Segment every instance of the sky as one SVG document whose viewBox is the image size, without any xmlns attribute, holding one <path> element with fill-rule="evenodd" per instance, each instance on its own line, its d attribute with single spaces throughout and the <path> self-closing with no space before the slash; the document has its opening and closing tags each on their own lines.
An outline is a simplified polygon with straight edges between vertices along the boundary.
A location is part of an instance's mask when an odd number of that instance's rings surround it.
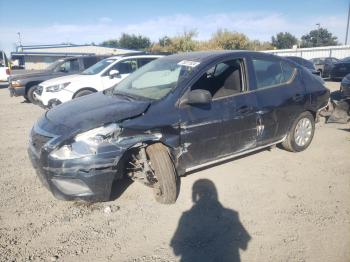
<svg viewBox="0 0 350 262">
<path fill-rule="evenodd" d="M 195 29 L 198 33 L 197 39 L 203 40 L 209 38 L 217 29 L 222 28 L 243 33 L 251 39 L 257 39 L 263 41 L 270 41 L 272 36 L 279 32 L 289 32 L 299 37 L 316 28 L 316 24 L 319 23 L 337 36 L 340 43 L 344 43 L 349 0 L 190 0 L 175 0 L 171 1 L 163 0 L 130 0 L 126 1 L 112 0 L 61 0 L 57 1 L 39 0 L 0 0 L 0 49 L 8 53 L 15 50 L 18 39 L 17 32 L 21 32 L 22 45 L 43 44 L 56 44 L 67 42 L 78 44 L 94 43 L 98 44 L 105 40 L 118 38 L 123 32 L 144 35 L 150 37 L 152 41 L 156 41 L 163 36 L 173 36 L 181 33 L 185 30 Z"/>
</svg>

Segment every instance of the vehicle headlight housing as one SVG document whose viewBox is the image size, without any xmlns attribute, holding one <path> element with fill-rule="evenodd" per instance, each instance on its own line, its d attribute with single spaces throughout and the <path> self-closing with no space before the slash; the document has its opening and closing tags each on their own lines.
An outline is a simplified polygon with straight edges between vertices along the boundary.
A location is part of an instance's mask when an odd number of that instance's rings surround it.
<svg viewBox="0 0 350 262">
<path fill-rule="evenodd" d="M 63 160 L 69 159 L 73 159 L 85 157 L 90 155 L 94 155 L 98 153 L 98 148 L 104 144 L 109 145 L 112 139 L 118 136 L 121 130 L 117 124 L 113 123 L 108 125 L 90 130 L 75 136 L 72 143 L 64 145 L 58 149 L 50 153 L 50 156 L 53 158 Z"/>
<path fill-rule="evenodd" d="M 65 82 L 67 83 L 57 84 L 59 85 L 54 85 L 46 87 L 46 91 L 49 92 L 57 92 L 62 90 L 70 84 L 70 82 Z"/>
<path fill-rule="evenodd" d="M 14 87 L 20 87 L 24 85 L 19 81 L 17 80 L 12 80 L 14 81 L 11 81 L 11 86 Z"/>
</svg>

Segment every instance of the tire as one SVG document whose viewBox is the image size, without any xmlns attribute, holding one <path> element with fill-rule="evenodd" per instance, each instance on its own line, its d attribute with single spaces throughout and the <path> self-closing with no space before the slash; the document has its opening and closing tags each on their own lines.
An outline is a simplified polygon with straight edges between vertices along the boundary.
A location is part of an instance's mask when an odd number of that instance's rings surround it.
<svg viewBox="0 0 350 262">
<path fill-rule="evenodd" d="M 164 204 L 172 204 L 176 202 L 178 189 L 177 186 L 177 176 L 175 168 L 170 156 L 167 148 L 163 145 L 159 143 L 150 145 L 146 148 L 146 152 L 148 157 L 150 161 L 151 166 L 157 179 L 157 183 L 155 184 L 153 189 L 155 198 L 157 202 Z"/>
<path fill-rule="evenodd" d="M 296 152 L 300 152 L 306 149 L 310 144 L 313 138 L 315 130 L 315 121 L 313 116 L 310 112 L 306 111 L 306 112 L 301 113 L 298 117 L 293 123 L 290 129 L 287 134 L 286 138 L 282 143 L 283 148 L 287 150 L 287 151 Z M 308 138 L 306 142 L 302 138 L 300 141 L 300 136 L 296 135 L 296 130 L 298 126 L 298 124 L 306 126 L 303 130 L 305 131 L 301 134 L 307 134 Z M 304 141 L 305 143 L 303 144 Z"/>
<path fill-rule="evenodd" d="M 94 93 L 94 91 L 90 90 L 80 90 L 82 91 L 78 91 L 74 96 L 74 98 L 76 98 L 87 95 Z"/>
<path fill-rule="evenodd" d="M 34 96 L 34 92 L 37 88 L 39 86 L 35 85 L 32 85 L 34 86 L 30 86 L 27 91 L 25 98 L 30 102 L 34 104 L 37 104 L 37 100 Z"/>
</svg>

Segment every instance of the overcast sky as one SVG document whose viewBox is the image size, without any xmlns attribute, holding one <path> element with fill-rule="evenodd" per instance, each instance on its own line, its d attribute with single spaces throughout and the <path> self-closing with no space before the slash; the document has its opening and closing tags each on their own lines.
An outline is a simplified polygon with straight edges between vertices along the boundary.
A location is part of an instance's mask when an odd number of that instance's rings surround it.
<svg viewBox="0 0 350 262">
<path fill-rule="evenodd" d="M 58 44 L 64 42 L 70 42 L 76 44 L 94 43 L 98 44 L 105 40 L 119 37 L 122 32 L 146 35 L 155 41 L 164 35 L 173 36 L 187 30 L 196 29 L 198 33 L 198 39 L 207 39 L 219 28 L 225 28 L 246 34 L 250 39 L 270 40 L 272 35 L 282 31 L 290 32 L 298 37 L 316 28 L 316 24 L 320 23 L 322 27 L 329 29 L 332 33 L 338 37 L 339 42 L 344 43 L 349 0 L 216 0 L 159 0 L 135 1 L 101 0 L 97 1 L 81 0 L 61 0 L 57 1 L 31 0 L 27 1 L 11 0 L 0 0 L 0 48 L 7 52 L 14 51 L 14 47 L 18 42 L 17 32 L 21 33 L 23 45 L 40 44 Z"/>
</svg>

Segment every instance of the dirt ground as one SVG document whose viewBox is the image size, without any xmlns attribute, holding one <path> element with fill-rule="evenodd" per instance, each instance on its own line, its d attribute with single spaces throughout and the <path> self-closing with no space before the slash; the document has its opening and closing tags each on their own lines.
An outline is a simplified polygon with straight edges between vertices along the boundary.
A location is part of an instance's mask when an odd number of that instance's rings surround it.
<svg viewBox="0 0 350 262">
<path fill-rule="evenodd" d="M 9 98 L 7 88 L 1 88 L 0 94 L 0 261 L 180 261 L 203 261 L 203 257 L 221 261 L 225 258 L 229 261 L 325 261 L 350 261 L 350 125 L 318 123 L 313 143 L 305 152 L 291 153 L 278 148 L 263 151 L 196 172 L 182 178 L 180 195 L 175 205 L 165 206 L 154 202 L 151 190 L 138 183 L 123 183 L 116 192 L 119 197 L 112 201 L 90 205 L 56 200 L 40 183 L 29 161 L 26 151 L 29 132 L 34 122 L 45 111 L 38 107 L 24 102 L 22 98 Z M 192 202 L 192 187 L 197 192 L 203 189 L 213 192 L 217 191 L 218 197 L 204 201 Z M 335 90 L 339 88 L 339 83 L 327 82 L 328 86 Z M 204 256 L 199 260 L 198 255 Z"/>
</svg>

